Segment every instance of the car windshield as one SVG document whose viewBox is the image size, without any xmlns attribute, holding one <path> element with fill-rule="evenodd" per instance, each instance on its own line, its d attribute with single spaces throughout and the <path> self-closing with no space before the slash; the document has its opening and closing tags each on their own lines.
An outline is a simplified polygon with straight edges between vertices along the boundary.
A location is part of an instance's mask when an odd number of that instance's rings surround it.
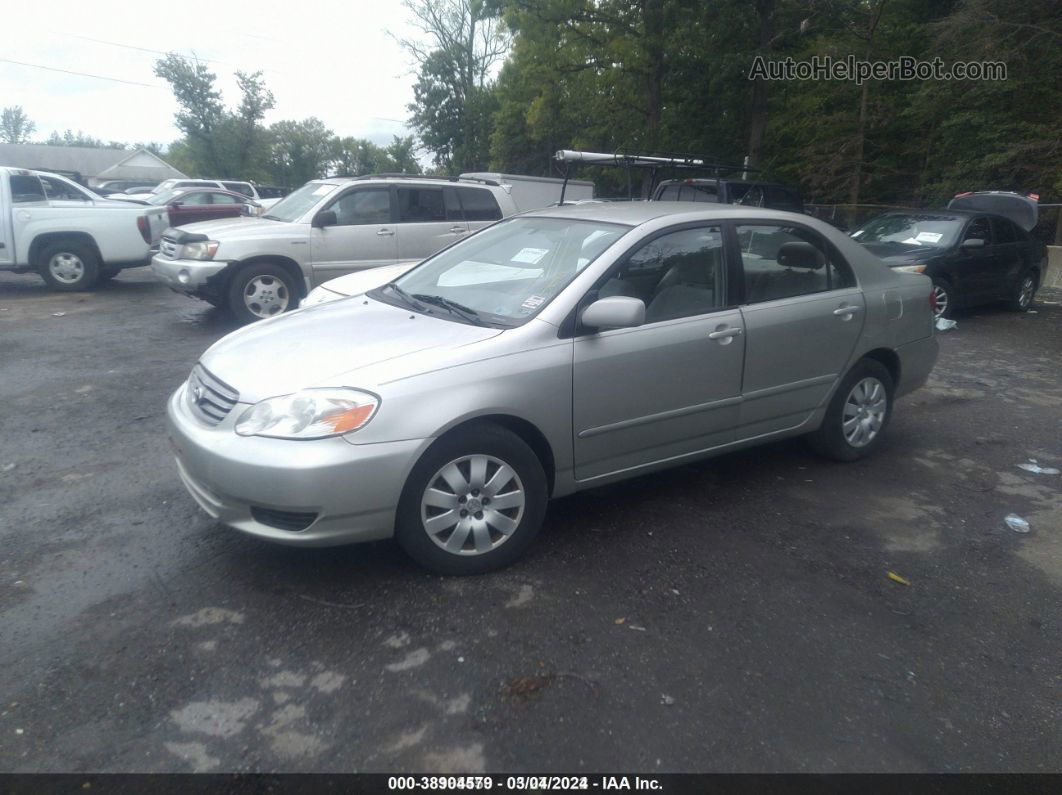
<svg viewBox="0 0 1062 795">
<path fill-rule="evenodd" d="M 395 281 L 396 289 L 388 285 L 369 293 L 374 297 L 459 321 L 506 327 L 519 325 L 529 319 L 548 303 L 584 268 L 592 262 L 609 246 L 629 230 L 628 226 L 590 221 L 557 218 L 525 217 L 501 222 L 440 253 Z"/>
<path fill-rule="evenodd" d="M 261 217 L 272 220 L 287 222 L 294 222 L 301 218 L 314 206 L 327 196 L 339 188 L 339 184 L 329 183 L 310 182 L 293 192 L 273 206 L 268 213 Z"/>
<path fill-rule="evenodd" d="M 184 189 L 177 190 L 171 189 L 156 193 L 145 199 L 148 204 L 157 205 L 164 205 L 169 203 L 184 192 Z"/>
<path fill-rule="evenodd" d="M 891 214 L 878 217 L 852 233 L 852 237 L 862 243 L 891 244 L 898 249 L 916 247 L 947 248 L 955 242 L 963 226 L 963 219 L 953 216 L 944 216 L 933 214 L 909 213 L 911 214 Z"/>
</svg>

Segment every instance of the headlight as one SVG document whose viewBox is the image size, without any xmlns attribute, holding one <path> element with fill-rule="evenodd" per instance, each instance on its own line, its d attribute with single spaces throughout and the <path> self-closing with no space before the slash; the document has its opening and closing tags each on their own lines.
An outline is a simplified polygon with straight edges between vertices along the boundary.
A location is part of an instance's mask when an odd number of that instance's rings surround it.
<svg viewBox="0 0 1062 795">
<path fill-rule="evenodd" d="M 343 298 L 348 296 L 329 290 L 321 286 L 310 291 L 305 300 L 301 301 L 301 306 L 305 307 L 329 302 Z"/>
<path fill-rule="evenodd" d="M 901 272 L 922 273 L 926 270 L 926 264 L 915 264 L 911 265 L 898 266 L 892 269 Z"/>
<path fill-rule="evenodd" d="M 267 399 L 256 404 L 242 414 L 235 425 L 235 432 L 242 436 L 259 436 L 286 439 L 317 439 L 346 434 L 359 429 L 369 422 L 379 406 L 379 399 L 372 394 L 354 389 L 336 388 L 332 389 L 309 389 L 289 395 Z"/>
<path fill-rule="evenodd" d="M 219 241 L 199 241 L 184 244 L 181 255 L 182 259 L 208 260 L 212 259 L 218 249 L 219 245 Z"/>
</svg>

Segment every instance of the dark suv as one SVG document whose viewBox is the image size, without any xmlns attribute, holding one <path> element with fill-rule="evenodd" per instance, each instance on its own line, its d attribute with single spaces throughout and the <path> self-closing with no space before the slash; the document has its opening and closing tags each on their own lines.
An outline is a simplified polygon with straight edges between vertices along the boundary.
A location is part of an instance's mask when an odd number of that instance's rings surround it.
<svg viewBox="0 0 1062 795">
<path fill-rule="evenodd" d="M 800 194 L 794 189 L 774 183 L 716 178 L 688 178 L 662 181 L 655 190 L 651 199 L 659 201 L 686 201 L 729 204 L 775 209 L 804 214 L 804 205 Z"/>
</svg>

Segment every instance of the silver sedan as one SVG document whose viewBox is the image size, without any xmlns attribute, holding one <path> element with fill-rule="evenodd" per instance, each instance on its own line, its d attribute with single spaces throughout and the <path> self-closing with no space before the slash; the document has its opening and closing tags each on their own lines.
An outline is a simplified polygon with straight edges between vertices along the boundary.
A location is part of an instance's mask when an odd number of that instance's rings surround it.
<svg viewBox="0 0 1062 795">
<path fill-rule="evenodd" d="M 287 544 L 328 545 L 395 537 L 410 555 L 429 569 L 454 575 L 482 572 L 513 562 L 533 541 L 550 498 L 785 437 L 804 435 L 817 452 L 846 462 L 870 454 L 880 445 L 896 399 L 924 384 L 937 358 L 929 278 L 892 271 L 846 235 L 809 217 L 776 211 L 656 202 L 554 207 L 499 222 L 368 292 L 312 306 L 235 331 L 207 351 L 168 403 L 169 428 L 181 479 L 200 506 L 219 521 L 255 536 Z"/>
</svg>

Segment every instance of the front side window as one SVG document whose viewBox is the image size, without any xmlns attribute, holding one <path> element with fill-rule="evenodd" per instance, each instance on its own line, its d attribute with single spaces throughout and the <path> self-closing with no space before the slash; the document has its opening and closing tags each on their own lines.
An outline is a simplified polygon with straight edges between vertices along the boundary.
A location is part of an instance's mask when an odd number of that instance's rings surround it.
<svg viewBox="0 0 1062 795">
<path fill-rule="evenodd" d="M 495 225 L 436 255 L 395 281 L 401 294 L 387 286 L 369 293 L 381 300 L 458 321 L 505 327 L 518 326 L 535 315 L 564 289 L 571 280 L 613 243 L 629 230 L 628 226 L 590 221 L 536 217 L 515 219 Z"/>
<path fill-rule="evenodd" d="M 597 291 L 597 297 L 622 296 L 638 298 L 646 304 L 646 324 L 704 314 L 726 306 L 722 233 L 719 225 L 680 230 L 663 235 L 644 244 L 606 276 Z"/>
<path fill-rule="evenodd" d="M 13 203 L 21 203 L 42 202 L 46 200 L 45 192 L 38 177 L 31 175 L 14 175 L 9 178 Z"/>
<path fill-rule="evenodd" d="M 964 242 L 973 239 L 979 239 L 984 241 L 985 245 L 989 245 L 992 241 L 991 233 L 988 219 L 984 217 L 980 217 L 972 220 L 969 225 L 963 238 Z"/>
<path fill-rule="evenodd" d="M 222 184 L 226 189 L 249 197 L 253 197 L 253 191 L 251 187 L 248 183 L 232 182 L 223 182 Z"/>
<path fill-rule="evenodd" d="M 201 206 L 211 204 L 211 194 L 200 192 L 190 192 L 182 194 L 176 196 L 174 201 L 186 206 Z"/>
<path fill-rule="evenodd" d="M 682 201 L 714 203 L 718 203 L 718 187 L 714 184 L 684 183 L 669 183 L 662 187 L 657 198 L 662 201 Z"/>
<path fill-rule="evenodd" d="M 399 222 L 404 223 L 412 223 L 441 222 L 447 220 L 443 194 L 443 190 L 439 188 L 413 188 L 399 187 L 397 191 L 399 214 Z"/>
<path fill-rule="evenodd" d="M 819 236 L 803 228 L 778 225 L 737 225 L 736 232 L 740 248 L 745 285 L 745 299 L 748 304 L 817 293 L 854 285 L 854 280 L 848 267 L 840 258 Z"/>
<path fill-rule="evenodd" d="M 68 183 L 51 177 L 41 176 L 40 179 L 49 200 L 86 201 L 90 200 L 89 196 Z"/>
<path fill-rule="evenodd" d="M 463 210 L 466 221 L 475 222 L 500 220 L 502 216 L 501 210 L 493 194 L 488 190 L 480 188 L 458 187 L 457 190 Z"/>
<path fill-rule="evenodd" d="M 327 209 L 336 213 L 337 225 L 344 226 L 385 224 L 391 222 L 390 192 L 386 189 L 362 189 L 349 192 L 336 199 Z"/>
<path fill-rule="evenodd" d="M 222 193 L 211 194 L 212 198 L 212 203 L 216 205 L 231 205 L 241 203 L 236 196 Z"/>
</svg>

